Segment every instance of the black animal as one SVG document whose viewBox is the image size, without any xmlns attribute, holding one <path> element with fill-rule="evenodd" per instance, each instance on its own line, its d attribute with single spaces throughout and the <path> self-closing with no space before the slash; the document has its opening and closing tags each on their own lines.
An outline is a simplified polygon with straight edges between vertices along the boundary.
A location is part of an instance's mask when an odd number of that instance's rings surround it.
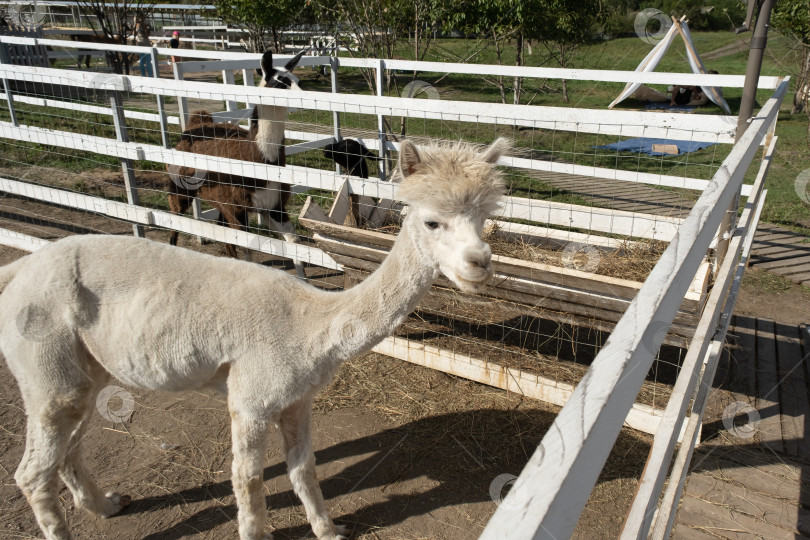
<svg viewBox="0 0 810 540">
<path fill-rule="evenodd" d="M 363 178 L 369 178 L 369 171 L 366 159 L 370 159 L 375 161 L 380 159 L 365 146 L 357 140 L 351 139 L 344 139 L 340 141 L 324 147 L 324 156 L 332 160 L 346 170 L 348 175 L 357 176 Z"/>
</svg>

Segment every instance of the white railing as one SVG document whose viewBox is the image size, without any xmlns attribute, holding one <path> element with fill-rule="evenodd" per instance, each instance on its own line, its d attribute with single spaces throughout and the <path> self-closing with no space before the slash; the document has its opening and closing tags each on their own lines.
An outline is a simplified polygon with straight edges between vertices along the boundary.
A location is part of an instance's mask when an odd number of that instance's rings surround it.
<svg viewBox="0 0 810 540">
<path fill-rule="evenodd" d="M 561 539 L 569 537 L 616 439 L 626 416 L 695 272 L 741 184 L 748 167 L 776 117 L 787 88 L 785 81 L 754 119 L 698 201 L 585 375 L 564 407 L 482 534 L 482 539 L 531 538 Z M 716 324 L 724 289 L 737 267 L 741 235 L 753 234 L 751 213 L 756 209 L 749 205 L 742 229 L 735 230 L 736 245 L 723 266 L 724 276 L 718 276 L 721 291 L 712 297 L 713 306 L 705 311 L 689 353 L 690 365 L 685 364 L 679 375 L 678 394 L 673 391 L 666 422 L 662 421 L 651 456 L 654 460 L 645 472 L 641 487 L 645 492 L 634 506 L 625 530 L 625 538 L 646 538 L 660 494 L 660 488 L 670 463 L 669 459 L 684 419 L 683 412 L 697 380 L 711 382 L 720 348 L 712 343 L 722 343 L 727 325 L 718 329 Z M 672 514 L 672 507 L 661 509 L 660 515 L 666 522 Z M 661 525 L 661 538 L 667 538 L 670 521 Z M 695 402 L 692 409 L 700 416 L 705 403 Z M 733 303 L 726 306 L 726 317 L 730 316 Z M 707 364 L 707 373 L 703 373 L 703 359 Z M 694 446 L 694 434 L 687 444 Z M 702 399 L 709 397 L 704 389 Z"/>
<path fill-rule="evenodd" d="M 696 189 L 703 192 L 687 219 L 679 219 L 512 197 L 507 199 L 503 216 L 609 233 L 660 239 L 671 243 L 523 471 L 483 533 L 482 538 L 565 538 L 570 535 L 689 285 L 712 242 L 727 211 L 742 188 L 750 199 L 735 230 L 670 400 L 660 422 L 640 486 L 624 527 L 623 538 L 645 538 L 652 527 L 657 538 L 667 538 L 707 396 L 707 381 L 711 381 L 765 192 L 763 186 L 776 141 L 765 136 L 774 129 L 780 104 L 786 92 L 787 80 L 762 76 L 759 87 L 776 90 L 710 181 L 505 157 L 502 165 L 569 173 Z M 713 115 L 687 115 L 420 100 L 393 97 L 263 89 L 241 86 L 100 74 L 0 64 L 0 79 L 136 92 L 158 96 L 281 105 L 303 109 L 375 116 L 398 116 L 618 135 L 678 137 L 731 144 L 737 118 Z M 316 188 L 337 191 L 346 178 L 330 171 L 294 166 L 280 167 L 181 152 L 165 147 L 28 126 L 0 121 L 0 137 L 81 150 L 133 160 L 137 159 L 223 172 L 238 170 L 240 175 L 292 184 L 304 189 Z M 106 214 L 144 225 L 158 225 L 335 268 L 339 267 L 318 249 L 245 233 L 154 210 L 1 178 L 0 190 Z M 302 59 L 303 65 L 353 66 L 378 70 L 391 69 L 586 79 L 601 81 L 742 86 L 742 76 L 605 72 L 498 66 L 478 66 L 366 59 L 307 58 Z M 216 69 L 247 69 L 258 65 L 258 55 L 98 45 L 102 48 L 159 54 L 218 59 L 203 63 Z M 396 185 L 377 179 L 349 178 L 352 193 L 388 199 L 396 198 Z M 754 186 L 742 186 L 743 177 L 763 143 L 766 153 Z M 13 112 L 13 103 L 27 97 L 33 105 L 68 107 L 45 98 L 2 94 Z M 181 123 L 161 111 L 156 115 L 128 116 L 159 122 L 165 135 L 169 123 Z M 684 440 L 660 506 L 661 492 L 681 432 Z M 0 38 L 0 42 L 51 44 L 52 40 Z M 317 142 L 322 135 L 296 132 L 296 139 Z M 25 243 L 18 233 L 9 237 L 8 242 Z M 397 145 L 384 141 L 389 150 Z"/>
</svg>

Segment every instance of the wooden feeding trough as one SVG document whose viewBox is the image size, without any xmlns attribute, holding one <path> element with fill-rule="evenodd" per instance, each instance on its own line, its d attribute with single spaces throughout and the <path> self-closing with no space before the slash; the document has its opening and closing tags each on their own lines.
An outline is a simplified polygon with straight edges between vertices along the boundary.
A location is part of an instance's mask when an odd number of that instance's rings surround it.
<svg viewBox="0 0 810 540">
<path fill-rule="evenodd" d="M 485 289 L 472 296 L 454 289 L 448 279 L 440 277 L 418 308 L 430 312 L 447 303 L 469 300 L 480 304 L 482 297 L 494 300 L 492 309 L 507 317 L 528 316 L 606 331 L 611 331 L 640 289 L 642 282 L 603 275 L 567 267 L 523 260 L 496 254 L 492 256 L 496 276 Z M 362 280 L 379 266 L 395 241 L 396 235 L 356 227 L 360 211 L 364 220 L 381 222 L 392 210 L 392 202 L 385 200 L 375 203 L 372 198 L 351 196 L 345 183 L 328 214 L 309 197 L 299 216 L 299 223 L 313 232 L 317 245 L 343 266 L 348 286 Z M 573 241 L 605 252 L 627 246 L 629 242 L 604 237 L 491 220 L 495 235 L 502 239 L 559 249 Z M 710 265 L 704 262 L 695 278 L 665 339 L 666 344 L 682 347 L 688 346 L 707 296 Z"/>
</svg>

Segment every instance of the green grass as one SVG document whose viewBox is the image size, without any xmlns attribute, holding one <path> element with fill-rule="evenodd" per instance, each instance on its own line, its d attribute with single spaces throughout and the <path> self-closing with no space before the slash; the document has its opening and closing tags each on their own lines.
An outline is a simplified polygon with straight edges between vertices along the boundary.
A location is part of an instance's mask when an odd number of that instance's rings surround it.
<svg viewBox="0 0 810 540">
<path fill-rule="evenodd" d="M 717 145 L 683 156 L 650 157 L 634 154 L 593 150 L 593 146 L 615 141 L 620 137 L 542 130 L 512 130 L 490 126 L 464 125 L 444 126 L 441 121 L 410 120 L 406 123 L 408 133 L 414 135 L 454 135 L 481 142 L 491 141 L 497 134 L 511 136 L 517 145 L 530 147 L 558 158 L 585 165 L 687 176 L 710 179 L 730 150 L 730 145 Z M 762 219 L 804 233 L 810 233 L 810 206 L 797 195 L 794 186 L 797 176 L 810 167 L 810 142 L 808 138 L 808 118 L 806 114 L 790 115 L 793 87 L 783 101 L 776 132 L 779 142 L 766 185 L 768 192 Z M 568 81 L 569 102 L 564 102 L 561 81 L 525 80 L 521 104 L 604 109 L 621 91 L 624 85 L 619 83 Z M 587 69 L 634 70 L 652 47 L 636 38 L 624 38 L 590 44 L 578 51 L 570 67 Z M 747 69 L 749 34 L 736 35 L 730 32 L 696 33 L 692 34 L 697 51 L 704 57 L 706 66 L 721 73 L 743 75 Z M 443 99 L 500 103 L 501 99 L 496 87 L 477 76 L 418 73 L 415 77 L 435 85 Z M 786 64 L 791 55 L 788 40 L 772 31 L 760 74 L 768 76 L 788 76 Z M 425 59 L 433 61 L 453 61 L 466 56 L 477 43 L 473 40 L 441 40 Z M 682 42 L 677 39 L 656 69 L 660 72 L 691 72 Z M 358 70 L 341 70 L 339 77 L 341 88 L 367 93 L 368 89 Z M 724 96 L 735 115 L 739 109 L 743 89 L 729 88 L 724 90 Z M 475 63 L 497 63 L 494 52 L 490 47 L 475 57 Z M 525 65 L 542 66 L 543 51 L 536 47 L 534 53 L 526 56 Z M 413 77 L 413 73 L 399 73 L 391 95 L 399 95 L 399 89 Z M 694 114 L 723 114 L 718 107 L 711 104 L 695 110 Z M 742 47 L 730 54 L 711 55 L 712 51 L 739 43 Z M 508 47 L 501 58 L 505 65 L 514 65 L 514 50 Z M 757 109 L 769 98 L 772 90 L 760 90 L 757 94 Z M 642 103 L 628 99 L 617 108 L 641 109 Z M 412 50 L 404 45 L 398 52 L 397 58 L 412 59 Z M 328 79 L 306 82 L 328 89 Z M 752 182 L 757 169 L 756 162 L 747 175 L 747 182 Z M 512 81 L 506 80 L 508 100 Z"/>
<path fill-rule="evenodd" d="M 471 140 L 485 143 L 500 135 L 510 137 L 517 145 L 555 159 L 591 166 L 710 179 L 730 150 L 730 145 L 717 145 L 687 155 L 655 157 L 597 150 L 592 147 L 616 141 L 621 137 L 538 129 L 527 129 L 479 123 L 463 123 L 432 120 L 406 119 L 404 126 L 407 135 Z M 789 115 L 790 95 L 785 98 L 777 128 L 779 143 L 767 184 L 769 190 L 763 220 L 810 233 L 810 207 L 795 194 L 794 183 L 797 176 L 808 167 L 807 115 Z M 561 82 L 557 80 L 524 80 L 523 104 L 604 109 L 621 91 L 623 84 L 568 81 L 569 102 L 564 102 Z M 0 149 L 5 163 L 46 165 L 75 172 L 118 165 L 117 158 L 64 149 L 53 150 L 31 143 L 0 141 Z M 16 103 L 17 116 L 22 124 L 83 134 L 115 138 L 111 117 L 52 108 L 47 109 Z M 589 44 L 577 52 L 571 64 L 574 68 L 634 70 L 651 46 L 634 37 Z M 494 85 L 474 75 L 446 75 L 434 73 L 417 73 L 417 78 L 435 85 L 442 99 L 501 103 L 500 93 Z M 585 200 L 554 188 L 516 169 L 508 173 L 512 192 L 516 195 L 583 204 Z M 736 35 L 729 32 L 693 33 L 696 48 L 705 57 L 711 58 L 714 51 L 736 43 L 747 44 L 751 35 Z M 454 62 L 482 44 L 477 40 L 440 40 L 425 60 Z M 762 70 L 762 75 L 786 75 L 779 63 L 789 55 L 785 39 L 772 34 Z M 722 73 L 743 74 L 747 60 L 747 46 L 738 51 L 705 61 L 707 66 Z M 131 141 L 161 145 L 156 123 L 128 120 L 128 128 Z M 658 71 L 690 72 L 683 45 L 677 40 L 658 67 Z M 339 74 L 340 89 L 345 92 L 368 94 L 369 89 L 359 69 L 342 68 Z M 288 123 L 331 125 L 331 113 L 303 110 L 291 115 Z M 365 114 L 341 114 L 342 127 L 376 130 L 377 117 Z M 334 167 L 318 151 L 292 156 L 289 163 L 326 169 Z M 330 80 L 312 70 L 301 70 L 306 89 L 330 91 Z M 402 87 L 413 77 L 413 73 L 398 73 L 390 89 L 389 95 L 400 95 Z M 725 96 L 734 113 L 739 108 L 741 89 L 726 89 Z M 540 66 L 544 55 L 542 49 L 536 46 L 526 57 L 526 65 Z M 496 63 L 492 48 L 485 48 L 473 60 L 478 63 Z M 413 50 L 404 42 L 395 57 L 411 59 Z M 505 65 L 514 65 L 514 50 L 511 46 L 504 51 L 502 59 Z M 697 109 L 694 114 L 720 114 L 719 108 L 711 105 Z M 138 168 L 160 170 L 164 165 L 156 163 L 139 163 Z M 626 100 L 619 107 L 639 109 L 642 103 Z M 401 118 L 388 118 L 392 129 L 399 133 Z M 157 194 L 148 198 L 155 207 L 164 205 Z M 760 91 L 757 96 L 760 104 L 768 98 L 770 91 Z M 0 110 L 0 120 L 9 121 L 8 110 L 4 106 Z M 507 97 L 510 101 L 512 80 L 506 79 Z M 177 142 L 178 128 L 172 125 L 172 142 Z M 750 183 L 755 173 L 754 166 L 747 176 Z"/>
<path fill-rule="evenodd" d="M 743 277 L 743 284 L 747 287 L 762 293 L 769 293 L 773 294 L 786 292 L 792 289 L 794 285 L 791 281 L 779 275 L 763 270 L 754 269 L 746 271 Z M 800 287 L 803 292 L 810 292 L 810 288 Z"/>
</svg>

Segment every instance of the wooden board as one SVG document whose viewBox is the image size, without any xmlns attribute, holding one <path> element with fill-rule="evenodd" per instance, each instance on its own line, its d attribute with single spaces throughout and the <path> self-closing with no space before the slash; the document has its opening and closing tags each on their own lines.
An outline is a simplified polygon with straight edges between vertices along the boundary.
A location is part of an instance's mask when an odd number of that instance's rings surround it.
<svg viewBox="0 0 810 540">
<path fill-rule="evenodd" d="M 502 238 L 541 246 L 553 249 L 562 249 L 572 242 L 608 250 L 613 250 L 623 247 L 636 247 L 642 244 L 631 240 L 626 240 L 591 234 L 541 227 L 498 220 L 487 220 L 485 227 L 493 227 L 495 235 Z"/>
<path fill-rule="evenodd" d="M 754 519 L 790 532 L 796 532 L 810 534 L 810 511 L 803 509 L 792 501 L 781 497 L 774 497 L 728 483 L 724 479 L 708 474 L 692 474 L 688 481 L 687 494 L 712 505 L 732 508 L 737 512 L 750 516 Z"/>
<path fill-rule="evenodd" d="M 582 289 L 563 286 L 538 280 L 530 280 L 500 272 L 496 264 L 496 273 L 489 285 L 477 294 L 481 296 L 539 306 L 545 309 L 568 312 L 578 315 L 597 318 L 608 317 L 604 320 L 616 322 L 624 312 L 632 299 Z M 345 268 L 353 268 L 372 273 L 387 255 L 386 250 L 336 240 L 316 234 L 314 238 L 320 247 Z M 675 325 L 691 328 L 696 324 L 696 313 L 684 311 L 675 316 Z M 437 286 L 453 287 L 446 278 L 440 276 L 436 281 Z"/>
<path fill-rule="evenodd" d="M 377 353 L 392 357 L 465 378 L 549 403 L 562 406 L 567 402 L 574 390 L 574 386 L 538 375 L 502 366 L 451 351 L 397 337 L 389 337 L 371 350 Z M 655 433 L 661 412 L 642 404 L 634 404 L 626 418 L 625 425 L 647 433 Z"/>
<path fill-rule="evenodd" d="M 800 332 L 797 326 L 775 323 L 775 332 L 778 337 L 777 344 L 777 351 L 778 367 L 777 376 L 780 382 L 780 397 L 782 434 L 786 451 L 791 455 L 802 456 L 810 456 L 810 444 L 806 438 L 810 433 L 807 427 L 810 420 L 810 405 L 804 371 Z"/>
<path fill-rule="evenodd" d="M 497 272 L 504 275 L 533 280 L 560 287 L 573 288 L 630 300 L 634 298 L 641 286 L 639 282 L 596 274 L 577 270 L 538 263 L 497 255 L 493 255 L 492 260 Z M 379 248 L 390 249 L 396 238 L 396 236 L 319 221 L 311 214 L 302 213 L 298 220 L 301 225 L 319 234 L 323 242 L 334 238 L 356 246 L 358 250 L 362 250 L 363 245 Z M 702 292 L 693 289 L 687 293 L 681 308 L 684 312 L 697 313 L 705 296 Z M 702 267 L 702 272 L 707 272 L 709 267 Z M 346 255 L 352 254 L 344 249 L 342 253 Z"/>
<path fill-rule="evenodd" d="M 679 155 L 679 150 L 677 145 L 671 144 L 652 144 L 652 151 L 654 152 L 663 153 L 673 155 Z"/>
<path fill-rule="evenodd" d="M 745 514 L 726 507 L 707 503 L 703 500 L 687 494 L 683 498 L 679 512 L 678 521 L 687 524 L 690 529 L 696 529 L 716 535 L 720 538 L 747 540 L 754 538 L 766 538 L 770 540 L 796 540 L 802 537 L 795 533 Z M 691 540 L 693 532 L 689 530 L 676 529 L 677 534 L 673 534 L 672 539 Z"/>
<path fill-rule="evenodd" d="M 759 436 L 762 443 L 766 446 L 781 453 L 785 450 L 782 438 L 781 421 L 779 407 L 779 398 L 776 357 L 775 325 L 773 321 L 758 318 L 757 329 L 757 394 L 756 407 L 760 415 Z"/>
</svg>

